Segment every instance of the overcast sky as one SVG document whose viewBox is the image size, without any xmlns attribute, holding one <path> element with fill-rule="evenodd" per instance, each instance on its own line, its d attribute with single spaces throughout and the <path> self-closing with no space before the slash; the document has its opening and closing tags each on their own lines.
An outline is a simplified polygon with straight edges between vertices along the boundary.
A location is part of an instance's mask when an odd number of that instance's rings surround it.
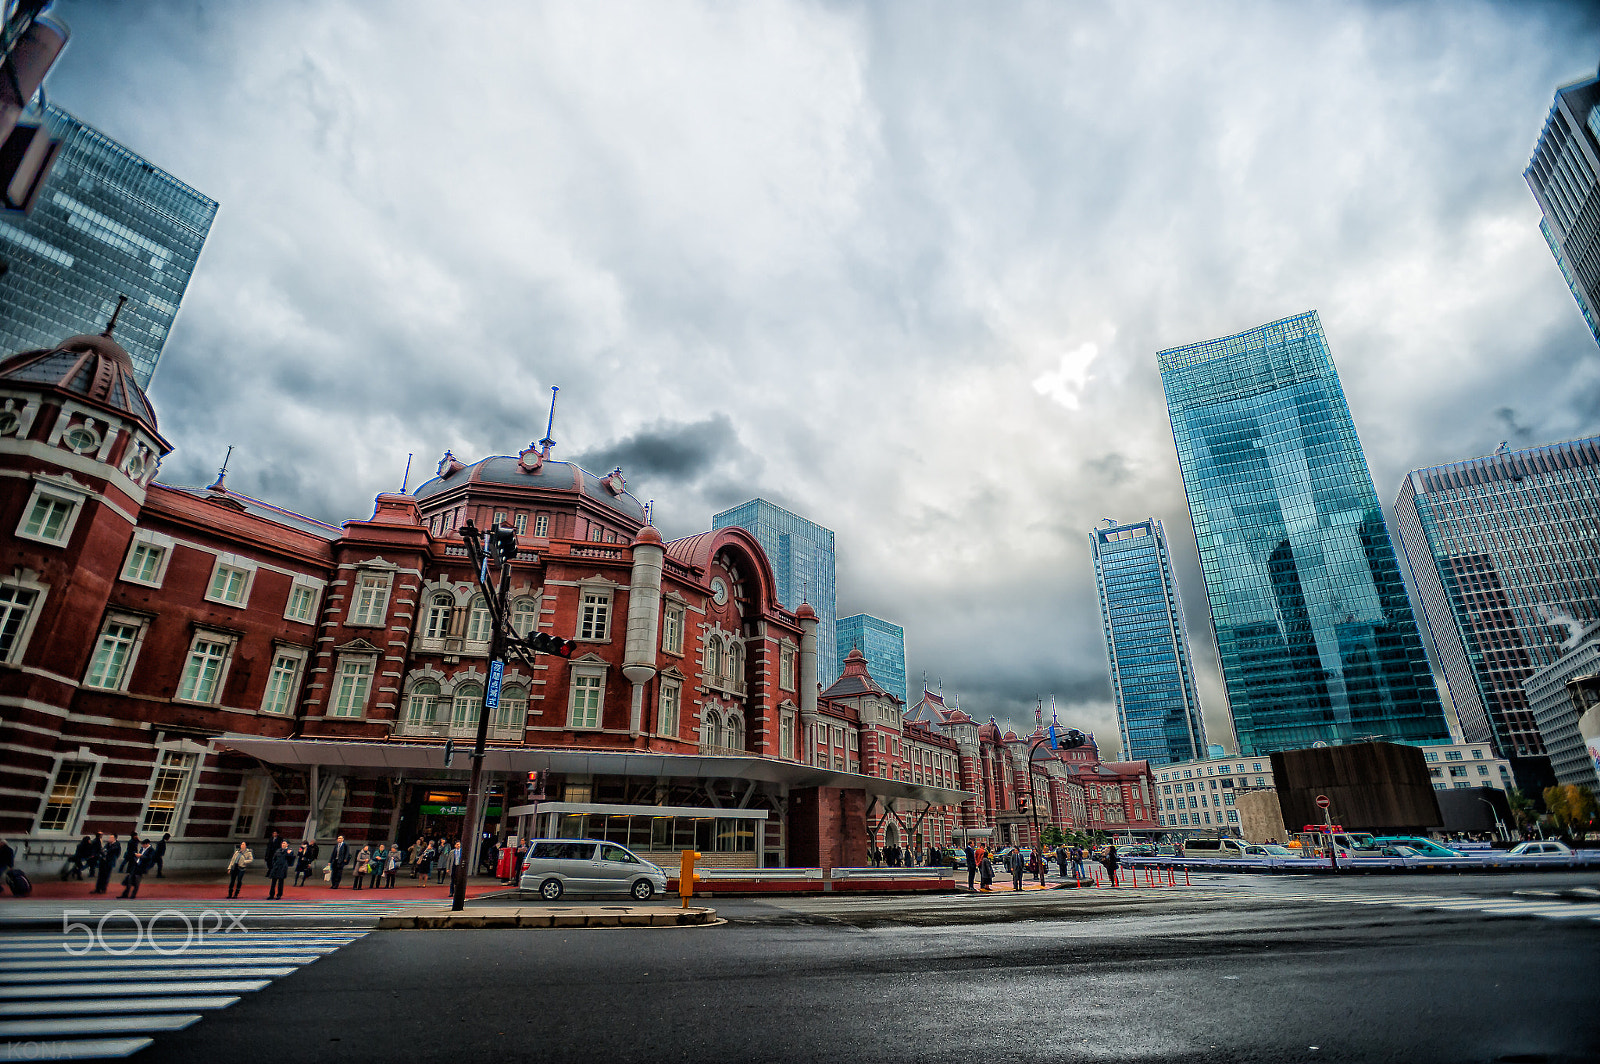
<svg viewBox="0 0 1600 1064">
<path fill-rule="evenodd" d="M 1600 357 L 1537 229 L 1538 211 L 1522 175 L 1558 84 L 1592 75 L 1600 58 L 1600 21 L 1580 3 L 1024 3 L 401 3 L 60 1 L 74 40 L 49 80 L 50 98 L 222 204 L 150 391 L 175 452 L 162 472 L 167 483 L 206 484 L 232 443 L 231 487 L 333 522 L 369 516 L 374 493 L 398 489 L 408 452 L 426 472 L 442 455 L 512 454 L 542 435 L 550 385 L 561 386 L 556 453 L 603 472 L 618 462 L 669 538 L 708 528 L 712 513 L 759 494 L 836 531 L 840 615 L 866 611 L 905 625 L 912 697 L 924 671 L 973 716 L 1030 725 L 1035 696 L 1056 697 L 1063 719 L 1118 747 L 1086 534 L 1102 518 L 1165 520 L 1179 569 L 1211 737 L 1233 744 L 1154 352 L 1318 309 L 1382 498 L 1390 504 L 1406 469 L 1600 431 Z"/>
</svg>

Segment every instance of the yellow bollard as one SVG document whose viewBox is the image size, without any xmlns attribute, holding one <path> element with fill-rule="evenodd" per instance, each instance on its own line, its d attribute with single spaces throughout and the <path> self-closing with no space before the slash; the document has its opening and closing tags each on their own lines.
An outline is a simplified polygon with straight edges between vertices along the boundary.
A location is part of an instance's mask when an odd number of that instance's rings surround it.
<svg viewBox="0 0 1600 1064">
<path fill-rule="evenodd" d="M 699 852 L 686 849 L 681 852 L 679 883 L 679 892 L 681 899 L 681 907 L 687 908 L 694 891 L 694 883 L 699 877 L 695 870 L 695 861 L 702 856 Z"/>
</svg>

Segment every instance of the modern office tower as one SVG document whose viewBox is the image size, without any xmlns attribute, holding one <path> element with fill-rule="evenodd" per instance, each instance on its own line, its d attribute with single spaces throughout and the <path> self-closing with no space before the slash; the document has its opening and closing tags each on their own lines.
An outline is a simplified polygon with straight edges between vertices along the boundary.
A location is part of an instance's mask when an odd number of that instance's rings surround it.
<svg viewBox="0 0 1600 1064">
<path fill-rule="evenodd" d="M 1580 627 L 1600 619 L 1600 571 L 1595 554 L 1600 538 L 1600 436 L 1571 442 L 1510 451 L 1408 473 L 1395 502 L 1396 525 L 1433 643 L 1467 740 L 1494 742 L 1503 755 L 1520 758 L 1546 753 L 1523 682 L 1562 654 L 1562 646 Z"/>
<path fill-rule="evenodd" d="M 63 110 L 49 107 L 45 124 L 64 143 L 33 209 L 27 216 L 0 215 L 0 258 L 9 268 L 0 279 L 0 356 L 32 348 L 51 348 L 70 335 L 101 333 L 117 306 L 119 296 L 129 297 L 115 324 L 115 339 L 131 355 L 139 385 L 148 386 L 219 205 Z"/>
<path fill-rule="evenodd" d="M 834 532 L 764 500 L 755 499 L 713 516 L 713 529 L 740 526 L 756 537 L 774 566 L 779 601 L 789 610 L 797 609 L 802 601 L 807 601 L 818 615 L 817 652 L 818 681 L 826 688 L 839 676 L 836 633 L 836 601 Z"/>
<path fill-rule="evenodd" d="M 1559 88 L 1532 158 L 1524 175 L 1544 216 L 1539 226 L 1593 335 L 1600 343 L 1600 213 L 1595 206 L 1600 197 L 1600 102 L 1600 76 L 1573 83 Z"/>
<path fill-rule="evenodd" d="M 1090 533 L 1090 537 L 1113 693 L 1118 716 L 1124 760 L 1145 760 L 1155 765 L 1206 757 L 1207 747 L 1199 698 L 1195 687 L 1180 602 L 1162 524 L 1153 518 L 1132 524 L 1111 523 Z"/>
<path fill-rule="evenodd" d="M 1317 315 L 1313 310 L 1232 336 L 1161 351 L 1158 356 L 1181 470 L 1195 531 L 1225 684 L 1241 756 L 1373 738 L 1403 742 L 1446 740 L 1450 734 L 1370 474 Z"/>
<path fill-rule="evenodd" d="M 869 672 L 882 688 L 907 704 L 907 683 L 905 669 L 904 628 L 864 613 L 837 620 L 836 631 L 837 660 L 842 662 L 852 649 L 860 649 L 867 660 Z"/>
<path fill-rule="evenodd" d="M 1596 713 L 1600 668 L 1600 623 L 1568 640 L 1554 661 L 1528 676 L 1525 686 L 1529 708 L 1535 720 L 1557 782 L 1593 788 L 1600 786 L 1600 746 L 1583 727 L 1585 716 Z"/>
</svg>

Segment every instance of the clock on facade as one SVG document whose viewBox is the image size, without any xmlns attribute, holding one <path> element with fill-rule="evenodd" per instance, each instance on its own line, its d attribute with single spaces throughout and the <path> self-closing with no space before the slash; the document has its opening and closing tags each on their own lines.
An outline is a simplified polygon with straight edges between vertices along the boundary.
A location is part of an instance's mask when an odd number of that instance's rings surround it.
<svg viewBox="0 0 1600 1064">
<path fill-rule="evenodd" d="M 711 592 L 713 601 L 719 606 L 725 604 L 728 598 L 728 587 L 724 580 L 720 577 L 714 577 L 710 584 Z"/>
</svg>

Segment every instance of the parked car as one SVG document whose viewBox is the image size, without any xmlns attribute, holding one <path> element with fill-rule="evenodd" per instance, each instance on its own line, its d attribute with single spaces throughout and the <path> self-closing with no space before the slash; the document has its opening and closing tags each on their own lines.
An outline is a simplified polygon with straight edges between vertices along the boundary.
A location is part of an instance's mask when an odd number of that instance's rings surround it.
<svg viewBox="0 0 1600 1064">
<path fill-rule="evenodd" d="M 1464 858 L 1465 854 L 1427 838 L 1415 836 L 1390 836 L 1375 838 L 1374 842 L 1380 846 L 1408 846 L 1422 856 L 1449 858 Z"/>
<path fill-rule="evenodd" d="M 1574 855 L 1572 849 L 1564 843 L 1552 840 L 1525 842 L 1517 845 L 1505 854 L 1505 859 L 1534 858 L 1570 858 Z"/>
<path fill-rule="evenodd" d="M 1280 859 L 1299 859 L 1303 855 L 1297 850 L 1292 850 L 1278 844 L 1251 844 L 1246 846 L 1244 852 L 1246 856 Z"/>
<path fill-rule="evenodd" d="M 647 901 L 656 894 L 666 892 L 667 874 L 658 865 L 642 860 L 622 845 L 591 839 L 531 839 L 519 884 L 521 890 L 536 891 L 544 901 L 557 901 L 564 893 L 595 894 L 627 894 L 638 901 Z"/>
</svg>

